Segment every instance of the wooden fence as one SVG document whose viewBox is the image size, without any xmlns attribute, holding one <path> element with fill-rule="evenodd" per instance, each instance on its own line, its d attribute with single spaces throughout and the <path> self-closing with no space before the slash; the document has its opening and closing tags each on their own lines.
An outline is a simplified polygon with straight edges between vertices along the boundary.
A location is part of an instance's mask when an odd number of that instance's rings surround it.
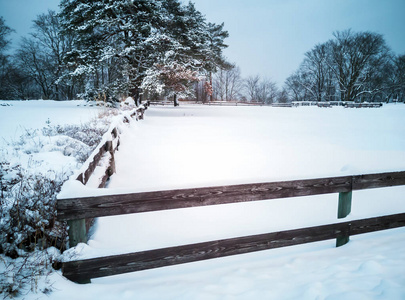
<svg viewBox="0 0 405 300">
<path fill-rule="evenodd" d="M 124 214 L 150 212 L 155 211 L 212 205 L 276 199 L 291 197 L 316 195 L 339 192 L 338 218 L 344 218 L 350 213 L 353 190 L 357 190 L 405 185 L 405 172 L 397 172 L 289 181 L 224 186 L 149 192 L 68 199 L 59 199 L 57 205 L 59 220 L 74 220 Z M 336 245 L 340 246 L 348 242 L 349 236 L 364 233 L 405 226 L 405 212 L 399 214 L 298 229 L 200 243 L 98 258 L 67 262 L 63 263 L 63 275 L 75 282 L 86 283 L 92 278 L 100 277 L 172 265 L 251 252 L 318 241 L 337 238 Z"/>
<path fill-rule="evenodd" d="M 108 155 L 108 164 L 104 165 L 105 169 L 102 173 L 101 178 L 97 178 L 98 182 L 98 188 L 104 188 L 108 179 L 115 171 L 115 159 L 114 154 L 120 144 L 120 139 L 119 132 L 117 127 L 113 127 L 105 134 L 107 135 L 111 134 L 111 138 L 107 136 L 106 141 L 99 144 L 90 157 L 85 163 L 86 169 L 78 174 L 76 180 L 80 181 L 82 184 L 86 185 L 93 174 L 97 166 L 99 166 L 102 158 Z M 69 227 L 69 239 L 70 247 L 76 246 L 79 242 L 87 242 L 87 233 L 92 223 L 93 218 L 85 218 L 87 219 L 71 220 L 67 220 Z M 144 102 L 141 106 L 129 112 L 128 116 L 122 116 L 122 122 L 128 123 L 131 121 L 127 118 L 134 118 L 137 120 L 142 120 L 144 116 L 144 112 L 149 107 L 149 102 Z"/>
<path fill-rule="evenodd" d="M 348 102 L 344 101 L 328 101 L 324 102 L 312 101 L 293 101 L 291 104 L 292 107 L 305 106 L 312 106 L 325 107 L 342 106 L 346 108 L 378 108 L 383 106 L 383 103 L 379 102 L 367 103 L 369 102 L 357 103 L 356 103 L 352 101 Z"/>
<path fill-rule="evenodd" d="M 342 106 L 346 108 L 378 108 L 383 106 L 383 103 L 379 102 L 368 103 L 366 102 L 360 103 L 340 101 L 320 101 L 322 102 L 314 101 L 296 101 L 285 103 L 272 103 L 270 104 L 262 102 L 252 101 L 225 101 L 216 100 L 212 101 L 203 102 L 191 101 L 180 101 L 181 104 L 201 104 L 211 106 L 266 106 L 288 108 L 302 106 L 315 106 L 323 108 L 330 108 L 334 106 Z M 173 101 L 163 100 L 158 101 L 150 101 L 151 105 L 159 105 L 163 106 L 168 105 L 173 106 Z"/>
</svg>

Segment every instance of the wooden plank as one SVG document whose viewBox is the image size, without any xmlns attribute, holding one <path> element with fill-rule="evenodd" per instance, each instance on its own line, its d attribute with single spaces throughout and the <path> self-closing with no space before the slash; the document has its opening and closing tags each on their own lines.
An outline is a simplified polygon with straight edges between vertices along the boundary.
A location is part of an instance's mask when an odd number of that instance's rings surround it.
<svg viewBox="0 0 405 300">
<path fill-rule="evenodd" d="M 353 176 L 353 190 L 357 190 L 375 188 L 388 187 L 392 186 L 405 185 L 405 170 L 400 172 L 391 172 L 374 174 L 370 174 Z"/>
<path fill-rule="evenodd" d="M 85 260 L 68 262 L 63 264 L 63 275 L 69 279 L 76 282 L 88 279 L 162 267 L 203 260 L 241 254 L 258 251 L 313 242 L 332 239 L 342 234 L 347 234 L 352 235 L 405 226 L 405 213 L 399 214 L 327 225 L 271 233 L 213 241 L 187 245 L 113 256 L 103 257 Z"/>
<path fill-rule="evenodd" d="M 352 188 L 357 190 L 361 189 L 400 185 L 405 185 L 405 172 L 391 172 L 388 173 L 315 179 L 287 181 L 279 182 L 235 185 L 214 187 L 161 191 L 127 194 L 67 199 L 61 199 L 57 200 L 58 220 L 66 220 L 91 217 L 96 217 L 144 212 L 202 206 L 254 201 L 266 200 L 331 193 L 350 192 Z"/>
<path fill-rule="evenodd" d="M 347 192 L 351 190 L 351 176 L 341 177 L 301 180 L 267 183 L 261 183 L 201 188 L 148 192 L 129 194 L 113 195 L 68 199 L 59 199 L 57 202 L 58 220 L 68 220 L 72 219 L 147 212 L 152 211 L 192 207 L 225 204 L 243 202 L 264 200 L 339 192 Z"/>
<path fill-rule="evenodd" d="M 106 143 L 104 144 L 98 148 L 98 152 L 94 155 L 93 159 L 89 164 L 88 168 L 82 173 L 78 175 L 77 180 L 78 180 L 84 184 L 86 184 L 88 181 L 92 173 L 93 173 L 101 158 L 107 150 L 106 149 L 107 146 Z"/>
</svg>

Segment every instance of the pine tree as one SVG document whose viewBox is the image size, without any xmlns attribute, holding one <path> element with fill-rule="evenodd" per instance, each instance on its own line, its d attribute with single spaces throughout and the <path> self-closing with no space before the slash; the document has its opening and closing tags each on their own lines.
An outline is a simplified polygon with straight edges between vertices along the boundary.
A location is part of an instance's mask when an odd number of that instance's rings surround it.
<svg viewBox="0 0 405 300">
<path fill-rule="evenodd" d="M 69 74 L 73 76 L 78 76 L 84 74 L 91 74 L 92 89 L 88 89 L 89 95 L 98 98 L 111 98 L 127 92 L 133 95 L 137 103 L 139 99 L 139 87 L 143 79 L 144 74 L 150 65 L 147 46 L 154 30 L 160 22 L 158 13 L 159 7 L 156 1 L 149 0 L 135 1 L 118 0 L 114 1 L 103 0 L 99 1 L 81 0 L 63 0 L 61 4 L 61 16 L 63 20 L 64 33 L 75 33 L 74 48 L 65 58 L 74 67 L 74 71 Z M 111 78 L 108 74 L 111 65 L 115 65 L 122 75 Z"/>
<path fill-rule="evenodd" d="M 61 0 L 61 15 L 64 34 L 74 34 L 74 48 L 65 56 L 65 60 L 71 69 L 69 76 L 81 76 L 86 75 L 88 79 L 88 87 L 86 91 L 87 98 L 109 98 L 127 94 L 131 95 L 138 105 L 141 94 L 141 86 L 147 76 L 155 76 L 156 72 L 173 68 L 178 69 L 180 65 L 182 70 L 189 72 L 201 72 L 209 69 L 214 71 L 213 64 L 218 62 L 223 48 L 223 40 L 228 34 L 222 30 L 222 25 L 217 28 L 221 33 L 215 42 L 219 49 L 214 49 L 209 41 L 210 34 L 204 17 L 195 8 L 191 3 L 185 6 L 178 0 L 100 0 L 96 1 L 84 0 Z"/>
</svg>

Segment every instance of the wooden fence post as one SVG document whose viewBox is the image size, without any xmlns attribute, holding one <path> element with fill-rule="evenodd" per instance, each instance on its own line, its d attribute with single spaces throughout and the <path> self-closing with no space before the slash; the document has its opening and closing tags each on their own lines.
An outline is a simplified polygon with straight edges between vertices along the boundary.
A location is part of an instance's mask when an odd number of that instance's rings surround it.
<svg viewBox="0 0 405 300">
<path fill-rule="evenodd" d="M 69 244 L 70 248 L 74 247 L 78 244 L 81 243 L 87 243 L 86 219 L 80 219 L 78 220 L 68 220 L 67 222 L 69 227 L 68 231 L 69 239 Z M 85 278 L 87 279 L 81 279 L 77 281 L 78 283 L 83 284 L 91 283 L 91 279 Z"/>
<path fill-rule="evenodd" d="M 87 234 L 86 230 L 85 219 L 81 219 L 77 220 L 67 220 L 69 228 L 68 230 L 69 238 L 69 246 L 70 248 L 74 247 L 79 243 L 86 243 L 87 241 Z"/>
<path fill-rule="evenodd" d="M 338 212 L 338 219 L 345 218 L 351 212 L 352 196 L 352 191 L 348 192 L 341 192 L 339 193 Z M 339 247 L 344 245 L 349 242 L 349 235 L 350 234 L 346 233 L 341 236 L 338 236 L 336 240 L 336 247 Z"/>
</svg>

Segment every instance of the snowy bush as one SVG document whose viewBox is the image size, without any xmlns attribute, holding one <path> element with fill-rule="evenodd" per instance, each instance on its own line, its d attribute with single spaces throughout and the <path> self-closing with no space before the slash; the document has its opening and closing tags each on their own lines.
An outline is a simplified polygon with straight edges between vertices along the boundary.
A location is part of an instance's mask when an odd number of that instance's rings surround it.
<svg viewBox="0 0 405 300">
<path fill-rule="evenodd" d="M 12 297 L 20 294 L 27 289 L 35 290 L 38 286 L 37 280 L 40 275 L 45 275 L 49 272 L 51 264 L 58 265 L 55 261 L 56 253 L 64 251 L 67 239 L 67 228 L 66 223 L 56 221 L 56 197 L 60 190 L 63 183 L 81 163 L 85 161 L 98 144 L 110 123 L 99 119 L 97 121 L 77 125 L 51 126 L 49 120 L 43 130 L 28 130 L 16 141 L 9 144 L 7 148 L 0 151 L 0 208 L 0 293 L 4 293 L 5 297 Z M 71 156 L 77 165 L 65 167 L 60 170 L 53 170 L 45 165 L 43 160 L 37 161 L 34 155 L 58 152 L 66 156 Z M 102 117 L 105 121 L 112 114 L 107 112 Z M 49 288 L 45 288 L 42 292 L 49 292 Z"/>
<path fill-rule="evenodd" d="M 4 257 L 0 256 L 0 294 L 4 294 L 4 299 L 11 298 L 26 294 L 30 291 L 37 292 L 39 291 L 47 295 L 52 292 L 52 284 L 46 276 L 50 274 L 55 266 L 55 263 L 60 255 L 60 251 L 52 247 L 42 251 L 37 251 L 30 253 L 22 252 L 20 256 L 16 259 L 12 259 L 8 257 Z M 40 281 L 43 281 L 41 285 Z"/>
<path fill-rule="evenodd" d="M 106 126 L 96 126 L 89 123 L 88 124 L 76 125 L 70 125 L 60 126 L 60 125 L 53 127 L 50 126 L 43 128 L 42 132 L 44 136 L 53 137 L 53 143 L 47 146 L 54 147 L 52 150 L 62 152 L 66 156 L 74 156 L 78 162 L 83 163 L 99 142 L 106 129 Z"/>
<path fill-rule="evenodd" d="M 62 224 L 55 221 L 56 209 L 56 196 L 59 192 L 62 184 L 70 176 L 72 171 L 61 173 L 55 171 L 39 172 L 33 167 L 38 163 L 31 159 L 25 167 L 20 164 L 10 164 L 6 156 L 0 163 L 1 194 L 0 231 L 0 252 L 14 258 L 18 257 L 18 250 L 32 251 L 37 248 L 45 248 L 53 245 L 63 251 L 66 234 Z M 34 153 L 59 151 L 66 156 L 72 156 L 80 163 L 84 162 L 98 144 L 106 129 L 105 126 L 96 126 L 89 123 L 80 125 L 50 126 L 43 128 L 42 135 L 37 131 L 27 131 L 18 141 L 13 143 L 14 154 L 21 153 L 27 155 Z"/>
<path fill-rule="evenodd" d="M 64 245 L 65 235 L 59 236 L 54 234 L 54 228 L 61 228 L 63 225 L 55 221 L 56 213 L 56 196 L 59 191 L 62 184 L 68 177 L 54 174 L 30 174 L 29 171 L 20 169 L 17 174 L 17 178 L 12 178 L 16 183 L 6 190 L 2 203 L 0 226 L 0 251 L 13 258 L 18 258 L 19 249 L 27 251 L 32 251 L 36 248 L 46 248 L 50 246 L 56 246 L 63 250 Z M 57 232 L 64 232 L 63 228 Z"/>
</svg>

